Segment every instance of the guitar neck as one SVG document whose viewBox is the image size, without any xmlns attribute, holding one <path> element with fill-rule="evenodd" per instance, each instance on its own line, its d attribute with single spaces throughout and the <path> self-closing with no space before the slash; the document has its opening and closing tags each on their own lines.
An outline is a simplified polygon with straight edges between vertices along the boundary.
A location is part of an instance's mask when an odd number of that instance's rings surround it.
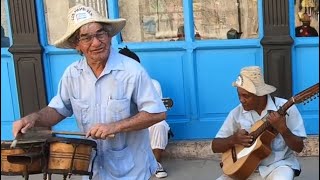
<svg viewBox="0 0 320 180">
<path fill-rule="evenodd" d="M 254 137 L 253 138 L 254 140 L 256 139 L 264 132 L 269 128 L 271 127 L 271 125 L 267 119 L 268 115 L 268 113 L 266 116 L 261 119 L 264 123 L 257 129 L 254 131 L 248 134 Z"/>
<path fill-rule="evenodd" d="M 292 97 L 276 111 L 282 116 L 286 115 L 286 112 L 292 105 L 297 104 L 303 102 L 310 102 L 307 100 L 311 99 L 311 100 L 313 99 L 312 97 L 317 94 L 319 93 L 319 83 L 318 83 L 314 85 L 301 92 L 295 96 Z M 261 135 L 264 131 L 271 127 L 271 125 L 267 119 L 268 115 L 268 114 L 262 118 L 262 122 L 263 121 L 265 122 L 256 130 L 250 133 L 254 138 L 255 139 Z M 316 97 L 313 98 L 315 99 Z"/>
</svg>

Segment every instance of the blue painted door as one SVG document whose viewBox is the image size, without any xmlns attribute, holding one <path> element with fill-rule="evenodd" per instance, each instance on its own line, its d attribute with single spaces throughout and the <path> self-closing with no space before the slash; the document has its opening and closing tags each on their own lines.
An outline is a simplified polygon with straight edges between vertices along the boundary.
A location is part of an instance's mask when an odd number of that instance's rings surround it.
<svg viewBox="0 0 320 180">
<path fill-rule="evenodd" d="M 12 55 L 8 50 L 11 44 L 11 32 L 9 24 L 9 18 L 8 14 L 7 1 L 1 0 L 1 7 L 1 140 L 13 140 L 12 129 L 12 122 L 20 117 L 17 91 L 15 74 L 14 63 Z"/>
</svg>

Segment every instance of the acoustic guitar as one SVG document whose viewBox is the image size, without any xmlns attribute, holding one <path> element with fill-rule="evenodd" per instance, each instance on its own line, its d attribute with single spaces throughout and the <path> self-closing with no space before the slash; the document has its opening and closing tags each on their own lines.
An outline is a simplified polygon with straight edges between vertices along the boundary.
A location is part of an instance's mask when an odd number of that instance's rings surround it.
<svg viewBox="0 0 320 180">
<path fill-rule="evenodd" d="M 271 154 L 271 144 L 272 140 L 276 137 L 277 133 L 272 128 L 271 124 L 267 120 L 268 114 L 260 120 L 255 123 L 251 128 L 249 134 L 253 136 L 253 144 L 249 147 L 245 147 L 241 145 L 235 145 L 230 149 L 223 153 L 220 165 L 224 173 L 234 179 L 240 180 L 247 179 L 254 171 L 258 166 L 260 162 Z M 290 98 L 278 111 L 281 115 L 285 115 L 287 110 L 294 104 L 298 104 L 302 102 L 308 103 L 310 98 L 311 100 L 316 98 L 316 93 L 319 97 L 319 83 L 314 85 L 301 92 L 295 96 Z"/>
</svg>

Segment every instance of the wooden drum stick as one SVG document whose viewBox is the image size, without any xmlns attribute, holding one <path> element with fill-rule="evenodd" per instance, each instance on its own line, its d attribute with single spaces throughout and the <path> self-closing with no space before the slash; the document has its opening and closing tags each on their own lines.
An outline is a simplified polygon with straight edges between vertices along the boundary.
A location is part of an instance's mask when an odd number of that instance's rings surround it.
<svg viewBox="0 0 320 180">
<path fill-rule="evenodd" d="M 19 132 L 13 141 L 10 146 L 10 148 L 15 148 L 17 144 L 18 140 L 22 135 L 23 134 Z"/>
<path fill-rule="evenodd" d="M 86 133 L 79 132 L 75 132 L 63 131 L 51 131 L 51 134 L 55 134 L 68 135 L 73 135 L 82 136 L 86 136 Z M 116 136 L 113 134 L 107 136 L 108 138 L 112 138 Z"/>
</svg>

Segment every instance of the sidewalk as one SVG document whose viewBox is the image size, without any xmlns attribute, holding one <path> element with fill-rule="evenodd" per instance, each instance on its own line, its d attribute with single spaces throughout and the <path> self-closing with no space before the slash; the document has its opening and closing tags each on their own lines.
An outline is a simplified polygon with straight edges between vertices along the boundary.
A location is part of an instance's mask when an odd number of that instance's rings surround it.
<svg viewBox="0 0 320 180">
<path fill-rule="evenodd" d="M 213 180 L 220 176 L 221 170 L 219 165 L 220 161 L 209 159 L 164 159 L 162 164 L 168 173 L 168 177 L 162 180 Z M 299 157 L 302 167 L 302 171 L 301 175 L 294 180 L 319 180 L 319 156 L 312 156 L 310 157 Z M 1 176 L 1 179 L 6 180 L 24 180 L 23 176 Z M 37 175 L 30 175 L 29 180 L 42 180 L 43 178 L 42 174 Z M 61 180 L 63 179 L 61 175 L 53 175 L 51 180 Z M 81 180 L 80 176 L 74 176 L 71 176 L 70 180 Z M 156 180 L 158 179 L 152 176 L 151 180 Z"/>
<path fill-rule="evenodd" d="M 214 160 L 194 160 L 176 159 L 174 160 L 165 160 L 162 164 L 165 169 L 168 173 L 168 177 L 164 180 L 213 180 L 219 177 L 222 173 L 221 169 L 219 165 L 220 161 Z M 316 157 L 299 157 L 300 162 L 302 167 L 302 171 L 299 177 L 294 180 L 319 180 L 319 156 Z M 153 177 L 152 180 L 156 180 L 158 178 Z"/>
</svg>

